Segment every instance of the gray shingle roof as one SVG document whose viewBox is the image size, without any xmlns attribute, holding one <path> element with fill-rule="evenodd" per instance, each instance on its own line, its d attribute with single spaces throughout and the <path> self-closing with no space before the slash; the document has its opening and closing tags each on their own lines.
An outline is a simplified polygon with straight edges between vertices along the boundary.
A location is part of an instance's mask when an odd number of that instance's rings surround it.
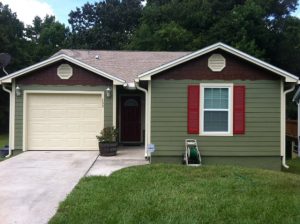
<svg viewBox="0 0 300 224">
<path fill-rule="evenodd" d="M 62 54 L 66 55 L 80 61 L 97 69 L 107 73 L 111 75 L 124 80 L 127 82 L 133 82 L 135 78 L 139 75 L 145 72 L 158 67 L 172 61 L 187 55 L 192 52 L 168 52 L 134 51 L 116 51 L 94 50 L 76 50 L 62 49 L 53 56 L 56 56 Z M 98 54 L 99 59 L 95 58 Z"/>
</svg>

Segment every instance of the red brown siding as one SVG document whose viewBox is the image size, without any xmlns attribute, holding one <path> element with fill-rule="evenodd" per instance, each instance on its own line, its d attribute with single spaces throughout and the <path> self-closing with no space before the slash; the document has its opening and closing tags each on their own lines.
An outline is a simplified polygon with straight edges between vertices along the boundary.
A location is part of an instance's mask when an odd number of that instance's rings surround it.
<svg viewBox="0 0 300 224">
<path fill-rule="evenodd" d="M 179 80 L 187 79 L 196 80 L 274 80 L 279 79 L 279 76 L 268 71 L 262 68 L 228 53 L 219 50 L 205 55 L 172 68 L 159 74 L 153 76 L 153 79 L 159 79 L 170 80 L 168 79 Z M 226 61 L 226 67 L 220 72 L 215 72 L 211 71 L 208 67 L 208 58 L 214 53 L 220 53 L 225 57 Z"/>
<path fill-rule="evenodd" d="M 91 86 L 106 85 L 112 85 L 112 81 L 101 76 L 93 73 L 78 66 L 65 61 L 61 61 L 35 71 L 17 78 L 17 83 L 24 85 L 32 85 L 36 84 L 41 85 L 87 85 Z M 64 63 L 69 64 L 73 69 L 73 75 L 70 79 L 64 80 L 60 78 L 57 74 L 57 69 L 59 65 Z"/>
</svg>

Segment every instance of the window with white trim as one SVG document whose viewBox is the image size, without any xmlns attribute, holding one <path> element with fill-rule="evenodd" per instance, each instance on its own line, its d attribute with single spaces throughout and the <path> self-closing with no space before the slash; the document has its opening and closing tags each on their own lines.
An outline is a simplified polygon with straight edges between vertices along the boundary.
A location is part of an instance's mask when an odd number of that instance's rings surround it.
<svg viewBox="0 0 300 224">
<path fill-rule="evenodd" d="M 200 96 L 201 102 L 200 101 L 201 116 L 200 123 L 201 129 L 200 134 L 205 135 L 231 135 L 232 133 L 232 84 L 200 84 L 201 92 Z"/>
</svg>

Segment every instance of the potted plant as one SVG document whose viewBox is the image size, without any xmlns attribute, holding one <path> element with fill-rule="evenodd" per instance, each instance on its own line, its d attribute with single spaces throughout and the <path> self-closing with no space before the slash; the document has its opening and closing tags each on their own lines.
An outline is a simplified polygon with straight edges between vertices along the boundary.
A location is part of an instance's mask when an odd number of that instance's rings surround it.
<svg viewBox="0 0 300 224">
<path fill-rule="evenodd" d="M 112 127 L 105 127 L 100 133 L 100 135 L 97 135 L 96 138 L 98 139 L 100 155 L 103 156 L 115 156 L 117 153 L 117 148 L 118 144 L 116 140 L 117 138 L 118 132 L 116 128 Z"/>
</svg>

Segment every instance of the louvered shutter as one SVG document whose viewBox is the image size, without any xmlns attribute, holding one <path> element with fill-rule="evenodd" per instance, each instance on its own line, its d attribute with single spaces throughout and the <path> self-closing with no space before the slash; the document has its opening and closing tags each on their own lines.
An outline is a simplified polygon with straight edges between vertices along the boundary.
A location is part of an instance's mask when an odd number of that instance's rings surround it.
<svg viewBox="0 0 300 224">
<path fill-rule="evenodd" d="M 245 86 L 234 86 L 234 93 L 233 99 L 234 97 L 233 108 L 233 134 L 244 134 L 245 132 Z"/>
<path fill-rule="evenodd" d="M 189 134 L 198 134 L 199 132 L 199 109 L 200 111 L 199 104 L 200 90 L 200 86 L 198 85 L 189 85 L 188 88 L 188 131 Z"/>
</svg>

